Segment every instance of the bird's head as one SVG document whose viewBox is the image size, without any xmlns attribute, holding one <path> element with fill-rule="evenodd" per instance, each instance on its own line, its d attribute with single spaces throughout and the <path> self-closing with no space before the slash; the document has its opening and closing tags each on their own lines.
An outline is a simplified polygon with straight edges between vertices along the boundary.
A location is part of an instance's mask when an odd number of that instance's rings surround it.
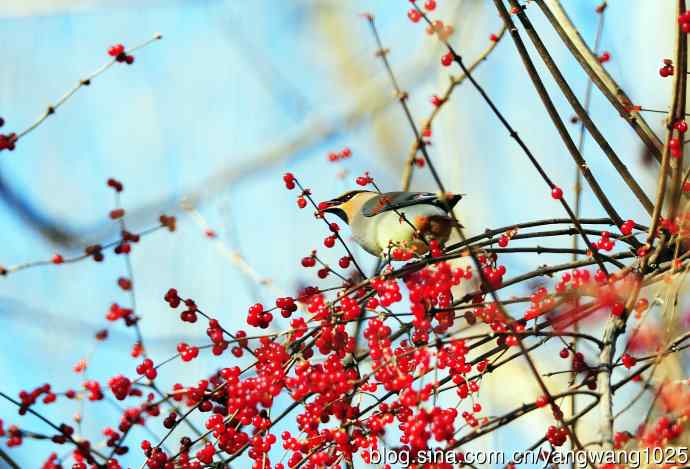
<svg viewBox="0 0 690 469">
<path fill-rule="evenodd" d="M 344 222 L 349 224 L 358 210 L 361 210 L 362 205 L 372 197 L 376 196 L 375 192 L 363 190 L 351 190 L 333 199 L 319 203 L 318 208 L 323 212 L 334 214 L 341 218 Z"/>
</svg>

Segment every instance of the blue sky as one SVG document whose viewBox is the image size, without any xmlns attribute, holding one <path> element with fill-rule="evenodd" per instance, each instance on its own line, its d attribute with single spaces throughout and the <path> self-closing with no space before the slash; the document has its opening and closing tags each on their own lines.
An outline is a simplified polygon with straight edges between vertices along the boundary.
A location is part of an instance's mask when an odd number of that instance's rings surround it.
<svg viewBox="0 0 690 469">
<path fill-rule="evenodd" d="M 418 121 L 431 111 L 428 97 L 443 90 L 449 73 L 439 65 L 440 51 L 421 29 L 406 19 L 407 2 L 323 1 L 267 2 L 200 1 L 123 4 L 88 2 L 14 2 L 0 8 L 0 41 L 5 44 L 0 79 L 0 115 L 8 122 L 3 130 L 22 129 L 81 78 L 107 61 L 106 48 L 119 41 L 132 46 L 160 32 L 164 40 L 136 53 L 135 65 L 114 67 L 80 92 L 35 132 L 19 142 L 16 152 L 0 154 L 0 170 L 16 191 L 49 218 L 77 233 L 77 245 L 112 240 L 116 229 L 106 218 L 114 200 L 104 181 L 111 176 L 124 182 L 123 205 L 133 214 L 127 221 L 135 231 L 155 225 L 159 213 L 174 211 L 182 199 L 191 199 L 228 248 L 239 250 L 259 276 L 270 278 L 275 290 L 290 294 L 300 285 L 315 282 L 297 263 L 315 247 L 321 247 L 324 229 L 307 210 L 300 211 L 281 183 L 281 173 L 292 170 L 320 201 L 352 187 L 354 177 L 369 170 L 385 190 L 396 190 L 412 136 L 402 113 L 393 100 L 370 33 L 358 12 L 373 12 L 402 86 L 411 92 L 410 106 Z M 114 281 L 125 272 L 122 260 L 110 255 L 102 265 L 89 262 L 27 270 L 0 280 L 0 320 L 4 353 L 0 355 L 1 389 L 15 396 L 20 390 L 50 381 L 57 390 L 77 386 L 81 380 L 70 368 L 92 349 L 91 335 L 103 325 L 105 312 L 112 302 L 128 302 Z M 474 91 L 464 84 L 434 127 L 432 154 L 449 189 L 467 194 L 458 213 L 469 232 L 562 213 L 516 147 Z M 234 329 L 241 327 L 247 306 L 256 301 L 272 302 L 274 292 L 252 282 L 219 252 L 190 217 L 180 214 L 178 233 L 158 232 L 146 238 L 132 255 L 141 326 L 153 357 L 161 360 L 171 355 L 178 340 L 203 343 L 205 327 L 184 327 L 161 299 L 165 291 L 173 286 Z M 650 2 L 637 2 L 638 11 L 612 1 L 602 45 L 614 56 L 608 68 L 630 95 L 649 108 L 665 108 L 670 84 L 657 78 L 661 59 L 672 54 L 670 33 L 660 28 L 652 45 L 636 34 L 640 27 L 653 30 L 670 11 Z M 555 180 L 570 194 L 573 167 L 506 38 L 476 74 Z M 487 44 L 488 35 L 500 26 L 489 1 L 439 2 L 442 16 L 457 26 L 452 41 L 470 62 Z M 9 265 L 76 252 L 47 240 L 0 204 L 0 264 Z M 647 189 L 654 187 L 654 177 L 638 164 L 640 149 L 635 136 L 595 91 L 591 115 L 606 129 L 613 145 Z M 111 339 L 93 355 L 89 376 L 105 380 L 116 370 L 134 375 L 134 362 L 127 357 L 133 331 L 115 327 Z M 641 211 L 600 152 L 589 141 L 585 156 L 627 218 L 643 219 Z M 162 369 L 162 383 L 187 380 L 219 366 L 219 360 L 206 359 Z M 83 434 L 95 437 L 103 424 L 118 417 L 113 407 L 105 402 L 86 407 Z M 596 27 L 591 1 L 563 2 L 589 41 Z M 587 82 L 560 44 L 551 49 L 580 96 Z M 483 446 L 521 448 L 534 438 L 518 430 L 484 440 Z M 34 467 L 49 451 L 43 442 L 29 442 L 13 453 L 27 467 Z M 28 429 L 44 430 L 39 421 L 19 417 L 10 405 L 0 401 L 0 418 Z M 518 273 L 559 258 L 530 256 L 505 260 L 510 272 Z M 54 421 L 69 420 L 79 406 L 71 403 L 41 409 Z M 327 163 L 326 152 L 350 146 L 353 158 L 340 164 Z M 555 44 L 555 35 L 534 8 L 534 22 L 548 44 Z M 591 217 L 604 214 L 589 193 L 584 198 L 583 213 Z M 435 189 L 426 173 L 414 177 L 416 190 Z M 356 255 L 366 265 L 374 261 L 360 250 Z M 391 102 L 375 114 L 367 106 Z M 658 131 L 661 121 L 651 114 L 650 121 Z M 326 255 L 332 262 L 343 254 L 333 252 Z M 565 103 L 549 85 L 561 109 Z"/>
</svg>

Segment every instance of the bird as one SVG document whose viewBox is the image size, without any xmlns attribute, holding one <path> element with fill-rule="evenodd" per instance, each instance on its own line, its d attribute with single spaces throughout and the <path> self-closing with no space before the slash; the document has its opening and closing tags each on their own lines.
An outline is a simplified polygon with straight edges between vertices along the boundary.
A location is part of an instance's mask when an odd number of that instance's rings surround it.
<svg viewBox="0 0 690 469">
<path fill-rule="evenodd" d="M 333 199 L 322 202 L 318 206 L 320 211 L 336 215 L 350 226 L 353 240 L 370 254 L 379 257 L 386 257 L 393 247 L 401 247 L 418 255 L 426 253 L 429 249 L 428 243 L 432 240 L 436 240 L 441 244 L 446 242 L 455 223 L 454 219 L 447 211 L 452 209 L 463 196 L 458 194 L 448 194 L 444 197 L 431 192 L 391 192 L 383 193 L 366 190 L 350 190 Z"/>
</svg>

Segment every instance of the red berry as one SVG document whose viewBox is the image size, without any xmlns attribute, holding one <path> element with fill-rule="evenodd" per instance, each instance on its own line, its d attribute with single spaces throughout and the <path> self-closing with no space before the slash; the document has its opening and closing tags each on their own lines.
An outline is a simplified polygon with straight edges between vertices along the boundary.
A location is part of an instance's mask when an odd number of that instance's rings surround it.
<svg viewBox="0 0 690 469">
<path fill-rule="evenodd" d="M 109 56 L 116 57 L 123 53 L 124 53 L 125 49 L 124 45 L 120 44 L 118 44 L 109 48 L 108 53 Z"/>
<path fill-rule="evenodd" d="M 13 151 L 15 149 L 15 145 L 17 140 L 17 137 L 15 133 L 11 133 L 7 135 L 0 134 L 0 151 L 5 150 Z"/>
<path fill-rule="evenodd" d="M 609 52 L 604 52 L 598 57 L 598 61 L 601 63 L 605 63 L 609 61 L 611 57 Z"/>
<path fill-rule="evenodd" d="M 132 382 L 126 377 L 122 375 L 117 375 L 109 380 L 109 386 L 111 390 L 115 396 L 118 400 L 124 400 L 130 392 Z"/>
<path fill-rule="evenodd" d="M 453 61 L 453 56 L 451 52 L 449 52 L 442 56 L 441 61 L 442 65 L 447 67 L 451 65 Z"/>
<path fill-rule="evenodd" d="M 682 120 L 675 122 L 673 126 L 677 131 L 681 133 L 685 133 L 687 131 L 688 127 L 687 123 L 683 120 Z"/>
<path fill-rule="evenodd" d="M 52 257 L 51 262 L 54 264 L 61 264 L 65 261 L 64 260 L 63 256 L 59 254 L 56 254 Z"/>
<path fill-rule="evenodd" d="M 625 309 L 624 305 L 622 303 L 618 302 L 614 303 L 611 307 L 611 314 L 615 316 L 619 317 L 624 313 Z"/>
<path fill-rule="evenodd" d="M 408 12 L 408 17 L 413 23 L 417 23 L 421 18 L 421 13 L 414 8 L 411 8 Z"/>
<path fill-rule="evenodd" d="M 373 182 L 374 180 L 369 174 L 368 172 L 364 172 L 366 173 L 362 176 L 357 177 L 355 181 L 356 183 L 357 184 L 361 186 L 365 186 Z"/>
<path fill-rule="evenodd" d="M 294 189 L 296 185 L 295 182 L 295 178 L 293 174 L 288 172 L 283 175 L 283 180 L 287 189 L 290 190 Z"/>
<path fill-rule="evenodd" d="M 114 220 L 115 220 L 119 219 L 123 217 L 125 213 L 124 209 L 118 208 L 120 209 L 116 209 L 112 210 L 109 214 L 109 217 Z"/>
<path fill-rule="evenodd" d="M 111 178 L 107 180 L 107 186 L 112 188 L 113 189 L 117 192 L 122 192 L 123 190 L 123 186 L 121 182 L 115 179 Z"/>
<path fill-rule="evenodd" d="M 424 8 L 428 11 L 433 11 L 436 7 L 436 1 L 434 0 L 427 0 L 424 5 Z"/>
<path fill-rule="evenodd" d="M 551 197 L 556 200 L 558 200 L 562 199 L 563 195 L 563 192 L 561 188 L 557 186 L 554 186 L 552 189 L 551 193 Z"/>
<path fill-rule="evenodd" d="M 622 224 L 620 228 L 621 233 L 626 236 L 630 235 L 632 233 L 635 223 L 633 220 L 628 220 Z"/>
<path fill-rule="evenodd" d="M 621 358 L 623 364 L 625 368 L 629 369 L 633 367 L 637 362 L 636 358 L 632 356 L 627 353 L 625 353 Z"/>
<path fill-rule="evenodd" d="M 302 209 L 306 207 L 307 203 L 306 199 L 304 197 L 300 196 L 297 200 L 297 204 L 300 209 Z"/>
</svg>

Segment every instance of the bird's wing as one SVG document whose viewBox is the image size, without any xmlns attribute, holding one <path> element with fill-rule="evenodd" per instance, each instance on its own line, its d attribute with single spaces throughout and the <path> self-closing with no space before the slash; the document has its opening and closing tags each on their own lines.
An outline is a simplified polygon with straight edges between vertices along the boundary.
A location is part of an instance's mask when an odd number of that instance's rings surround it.
<svg viewBox="0 0 690 469">
<path fill-rule="evenodd" d="M 445 203 L 438 198 L 437 194 L 425 192 L 389 192 L 380 194 L 372 198 L 365 203 L 362 208 L 362 214 L 366 217 L 372 217 L 381 213 L 415 205 L 432 205 L 444 209 L 447 207 L 452 208 L 460 199 L 462 195 L 453 195 L 448 198 Z"/>
</svg>

